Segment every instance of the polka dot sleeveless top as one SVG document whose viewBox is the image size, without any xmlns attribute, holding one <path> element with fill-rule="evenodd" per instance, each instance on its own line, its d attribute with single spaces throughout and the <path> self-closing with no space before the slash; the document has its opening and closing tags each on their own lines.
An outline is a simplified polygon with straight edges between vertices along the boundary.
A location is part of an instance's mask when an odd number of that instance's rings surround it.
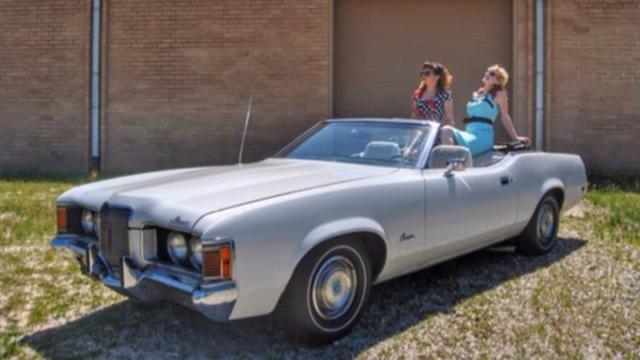
<svg viewBox="0 0 640 360">
<path fill-rule="evenodd" d="M 417 109 L 418 119 L 425 120 L 433 120 L 442 121 L 445 115 L 445 110 L 444 108 L 445 102 L 453 100 L 450 92 L 444 91 L 439 92 L 434 98 L 425 100 L 422 97 L 419 89 L 413 93 L 413 102 L 416 109 Z"/>
</svg>

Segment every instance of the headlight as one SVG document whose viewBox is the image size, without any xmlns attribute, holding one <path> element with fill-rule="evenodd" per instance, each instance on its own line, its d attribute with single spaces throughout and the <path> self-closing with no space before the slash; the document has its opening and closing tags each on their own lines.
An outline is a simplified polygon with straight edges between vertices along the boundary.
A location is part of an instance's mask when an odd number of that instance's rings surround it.
<svg viewBox="0 0 640 360">
<path fill-rule="evenodd" d="M 202 239 L 194 237 L 190 240 L 189 244 L 190 248 L 190 261 L 193 266 L 198 270 L 200 270 L 202 265 Z"/>
<path fill-rule="evenodd" d="M 81 220 L 81 225 L 84 232 L 88 234 L 93 234 L 95 231 L 95 220 L 94 213 L 89 210 L 85 209 L 82 211 Z"/>
<path fill-rule="evenodd" d="M 188 252 L 187 249 L 186 237 L 183 234 L 175 232 L 170 232 L 167 239 L 167 248 L 169 255 L 171 259 L 174 263 L 182 263 L 186 261 Z"/>
</svg>

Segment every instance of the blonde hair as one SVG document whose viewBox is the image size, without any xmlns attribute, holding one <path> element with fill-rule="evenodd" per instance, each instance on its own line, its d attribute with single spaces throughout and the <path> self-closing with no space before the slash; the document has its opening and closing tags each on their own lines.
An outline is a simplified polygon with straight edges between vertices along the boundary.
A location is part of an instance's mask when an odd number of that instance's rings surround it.
<svg viewBox="0 0 640 360">
<path fill-rule="evenodd" d="M 487 72 L 495 72 L 497 81 L 498 81 L 498 85 L 493 86 L 487 91 L 491 96 L 495 97 L 498 92 L 506 89 L 507 84 L 509 79 L 509 75 L 505 68 L 498 64 L 495 64 L 486 69 Z M 483 94 L 487 92 L 484 86 L 481 86 L 476 93 L 479 94 Z"/>
<path fill-rule="evenodd" d="M 499 84 L 503 89 L 506 88 L 509 79 L 509 75 L 505 68 L 498 64 L 494 64 L 487 69 L 487 71 L 496 73 L 496 80 L 497 78 Z"/>
</svg>

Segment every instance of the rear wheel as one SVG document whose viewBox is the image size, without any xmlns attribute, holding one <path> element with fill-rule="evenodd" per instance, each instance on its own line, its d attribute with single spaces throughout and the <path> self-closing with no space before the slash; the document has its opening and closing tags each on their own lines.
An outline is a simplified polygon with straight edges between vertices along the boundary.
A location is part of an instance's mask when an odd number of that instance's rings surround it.
<svg viewBox="0 0 640 360">
<path fill-rule="evenodd" d="M 538 205 L 533 215 L 524 231 L 516 240 L 516 250 L 521 253 L 527 255 L 542 255 L 548 253 L 556 243 L 557 234 L 559 225 L 559 208 L 557 200 L 553 195 L 547 194 Z"/>
<path fill-rule="evenodd" d="M 286 291 L 278 310 L 280 319 L 291 337 L 307 345 L 323 345 L 334 341 L 348 334 L 358 321 L 369 294 L 371 279 L 371 266 L 366 250 L 359 241 L 344 239 L 324 244 L 313 250 L 301 261 Z"/>
</svg>

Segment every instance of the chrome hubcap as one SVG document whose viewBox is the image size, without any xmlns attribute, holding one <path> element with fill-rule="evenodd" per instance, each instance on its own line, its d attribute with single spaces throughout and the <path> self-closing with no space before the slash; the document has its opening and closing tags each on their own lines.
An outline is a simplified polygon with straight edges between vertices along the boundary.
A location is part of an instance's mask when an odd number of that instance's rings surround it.
<svg viewBox="0 0 640 360">
<path fill-rule="evenodd" d="M 354 264 L 347 258 L 343 256 L 334 256 L 327 260 L 319 269 L 315 277 L 312 288 L 312 293 L 313 305 L 317 314 L 325 320 L 333 320 L 338 318 L 346 313 L 354 300 L 357 278 Z"/>
<path fill-rule="evenodd" d="M 554 212 L 550 204 L 545 204 L 541 209 L 538 216 L 538 234 L 545 242 L 549 242 L 552 238 L 555 226 Z"/>
</svg>

